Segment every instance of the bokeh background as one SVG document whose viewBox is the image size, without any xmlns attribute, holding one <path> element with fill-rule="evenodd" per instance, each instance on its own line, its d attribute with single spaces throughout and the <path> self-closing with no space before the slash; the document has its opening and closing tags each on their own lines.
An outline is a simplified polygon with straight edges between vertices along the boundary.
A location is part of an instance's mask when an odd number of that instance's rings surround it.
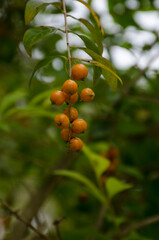
<svg viewBox="0 0 159 240">
<path fill-rule="evenodd" d="M 65 178 L 52 177 L 53 170 L 57 168 L 68 168 L 76 171 L 88 177 L 92 182 L 96 182 L 92 169 L 84 152 L 70 154 L 66 143 L 60 139 L 60 131 L 54 127 L 54 116 L 64 110 L 67 106 L 57 107 L 50 106 L 49 96 L 54 89 L 60 89 L 62 84 L 67 78 L 68 67 L 62 59 L 57 57 L 47 66 L 39 70 L 34 77 L 30 89 L 28 85 L 29 79 L 38 60 L 58 53 L 67 56 L 67 52 L 64 33 L 56 32 L 34 46 L 31 59 L 27 54 L 22 43 L 24 32 L 31 26 L 49 25 L 64 28 L 63 14 L 52 6 L 48 6 L 39 13 L 29 26 L 24 25 L 24 12 L 26 1 L 22 0 L 0 0 L 0 7 L 0 159 L 0 197 L 6 201 L 26 219 L 33 219 L 32 224 L 48 235 L 54 236 L 54 228 L 52 222 L 63 215 L 67 218 L 60 224 L 61 234 L 64 240 L 79 239 L 117 239 L 112 236 L 121 229 L 125 229 L 133 223 L 139 223 L 143 220 L 159 214 L 159 75 L 159 0 L 89 0 L 88 2 L 98 15 L 105 33 L 103 41 L 104 49 L 103 56 L 110 60 L 123 81 L 123 87 L 119 84 L 117 92 L 113 93 L 102 76 L 94 87 L 93 82 L 93 67 L 86 63 L 89 71 L 88 78 L 80 84 L 80 88 L 87 87 L 92 87 L 96 95 L 93 103 L 83 103 L 79 101 L 76 105 L 78 109 L 80 117 L 86 120 L 88 125 L 88 130 L 82 137 L 89 148 L 97 154 L 108 158 L 114 163 L 112 171 L 106 173 L 105 182 L 110 175 L 133 185 L 131 189 L 118 194 L 112 199 L 112 207 L 113 215 L 106 213 L 100 224 L 96 221 L 100 217 L 101 207 L 97 200 L 90 194 L 87 188 L 75 181 Z M 29 231 L 13 217 L 9 213 L 5 208 L 0 207 L 0 239 L 25 240 L 38 239 L 33 232 Z M 159 232 L 159 224 L 156 220 L 155 224 L 150 224 L 132 231 L 124 236 L 117 238 L 125 240 L 158 240 Z M 93 21 L 88 9 L 80 3 L 73 0 L 66 1 L 68 14 Z M 75 20 L 68 18 L 69 29 L 91 37 L 87 29 Z M 71 46 L 84 46 L 83 42 L 74 34 L 69 35 Z M 91 58 L 81 50 L 71 50 L 72 56 L 80 58 Z"/>
</svg>

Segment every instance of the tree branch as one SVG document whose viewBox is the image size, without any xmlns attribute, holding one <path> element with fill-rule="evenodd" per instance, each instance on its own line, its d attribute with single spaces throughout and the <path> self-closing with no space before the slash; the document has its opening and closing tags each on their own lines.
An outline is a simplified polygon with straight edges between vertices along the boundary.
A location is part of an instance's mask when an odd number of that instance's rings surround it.
<svg viewBox="0 0 159 240">
<path fill-rule="evenodd" d="M 63 6 L 64 15 L 65 25 L 66 38 L 67 48 L 68 55 L 69 67 L 69 77 L 71 80 L 71 56 L 69 42 L 68 31 L 67 18 L 67 14 L 66 9 L 65 0 L 62 0 Z"/>
<path fill-rule="evenodd" d="M 48 240 L 48 238 L 37 229 L 30 223 L 21 217 L 17 212 L 18 211 L 14 211 L 5 201 L 0 198 L 0 203 L 1 203 L 3 207 L 7 209 L 11 215 L 15 216 L 16 218 L 17 219 L 21 222 L 28 228 L 29 228 L 34 232 L 40 237 L 43 239 Z"/>
<path fill-rule="evenodd" d="M 155 223 L 159 222 L 159 214 L 155 216 L 153 216 L 151 217 L 143 220 L 135 224 L 133 224 L 123 229 L 118 235 L 118 237 L 123 237 L 127 235 L 131 232 L 135 230 L 137 230 L 141 228 L 143 228 L 154 223 Z"/>
<path fill-rule="evenodd" d="M 62 239 L 59 227 L 60 223 L 65 219 L 65 216 L 61 217 L 61 218 L 56 220 L 53 222 L 56 232 L 57 235 L 59 240 L 63 240 Z"/>
<path fill-rule="evenodd" d="M 50 173 L 46 178 L 44 181 L 43 185 L 31 196 L 30 200 L 23 210 L 22 213 L 23 218 L 27 220 L 26 221 L 30 222 L 33 217 L 36 216 L 39 210 L 47 198 L 58 184 L 62 178 L 61 176 L 57 177 L 56 175 L 56 177 Z M 15 222 L 11 232 L 7 237 L 6 239 L 9 240 L 21 240 L 26 234 L 27 229 L 25 225 L 20 222 Z M 78 154 L 78 153 L 67 151 L 68 152 L 64 152 L 63 156 L 61 158 L 60 163 L 51 171 L 58 169 L 68 169 L 73 161 L 77 158 Z"/>
</svg>

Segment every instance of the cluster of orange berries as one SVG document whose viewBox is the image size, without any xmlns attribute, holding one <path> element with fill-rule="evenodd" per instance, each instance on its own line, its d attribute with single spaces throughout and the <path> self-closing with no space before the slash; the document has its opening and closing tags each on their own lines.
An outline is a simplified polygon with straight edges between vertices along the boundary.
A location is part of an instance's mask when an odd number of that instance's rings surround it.
<svg viewBox="0 0 159 240">
<path fill-rule="evenodd" d="M 88 71 L 88 70 L 85 65 L 81 64 L 77 64 L 73 66 L 72 71 L 72 76 L 74 80 L 69 79 L 65 81 L 60 92 L 59 90 L 53 92 L 50 97 L 50 100 L 52 104 L 57 105 L 61 105 L 65 102 L 70 106 L 65 109 L 64 114 L 58 114 L 55 118 L 55 126 L 58 128 L 62 129 L 61 131 L 61 135 L 62 139 L 69 143 L 70 149 L 74 151 L 78 151 L 82 149 L 83 145 L 83 143 L 81 139 L 77 137 L 74 137 L 75 134 L 80 134 L 85 132 L 87 128 L 87 126 L 86 122 L 82 119 L 78 119 L 78 113 L 77 109 L 71 106 L 71 105 L 76 103 L 78 99 L 78 86 L 76 82 L 73 80 L 79 81 L 83 80 L 87 77 Z M 89 102 L 93 100 L 95 96 L 95 93 L 90 88 L 86 88 L 81 91 L 80 97 L 83 102 Z"/>
</svg>

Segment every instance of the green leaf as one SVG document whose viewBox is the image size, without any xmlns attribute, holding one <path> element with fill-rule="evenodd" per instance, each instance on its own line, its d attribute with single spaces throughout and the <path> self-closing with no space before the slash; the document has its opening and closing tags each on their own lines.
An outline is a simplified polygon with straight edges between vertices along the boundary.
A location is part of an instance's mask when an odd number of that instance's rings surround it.
<svg viewBox="0 0 159 240">
<path fill-rule="evenodd" d="M 57 170 L 53 172 L 55 173 L 53 174 L 58 175 L 68 177 L 80 182 L 81 183 L 85 185 L 92 194 L 97 199 L 102 203 L 106 203 L 106 200 L 104 196 L 96 186 L 87 178 L 81 174 L 74 171 L 66 170 Z"/>
<path fill-rule="evenodd" d="M 13 115 L 16 115 L 17 118 L 30 117 L 43 117 L 51 119 L 56 118 L 54 117 L 58 114 L 57 112 L 53 112 L 43 109 L 40 107 L 31 107 L 29 106 L 25 108 L 13 108 L 6 112 L 4 116 L 6 118 L 7 118 Z"/>
<path fill-rule="evenodd" d="M 98 33 L 92 24 L 85 19 L 82 18 L 78 19 L 78 20 L 84 24 L 88 29 L 91 33 L 94 39 L 98 46 L 98 47 L 101 55 L 103 52 L 103 45 L 101 40 L 98 34 Z"/>
<path fill-rule="evenodd" d="M 94 66 L 93 69 L 94 70 L 93 77 L 93 86 L 95 86 L 98 82 L 102 73 L 102 71 L 100 67 L 98 67 Z"/>
<path fill-rule="evenodd" d="M 30 23 L 30 20 L 31 22 L 33 18 L 37 15 L 40 10 L 48 5 L 52 4 L 54 6 L 59 9 L 61 9 L 61 3 L 47 0 L 31 0 L 27 2 L 25 10 L 25 23 L 26 25 Z"/>
<path fill-rule="evenodd" d="M 92 64 L 101 68 L 102 68 L 102 73 L 109 85 L 112 89 L 115 92 L 117 88 L 117 79 L 122 83 L 122 82 L 121 78 L 117 75 L 113 66 L 110 61 L 96 53 L 91 50 L 87 48 L 78 47 L 78 49 L 80 49 L 84 51 L 93 58 L 93 59 L 94 60 L 89 62 L 92 63 Z"/>
<path fill-rule="evenodd" d="M 90 11 L 95 20 L 100 31 L 103 36 L 104 36 L 104 32 L 100 23 L 99 19 L 97 15 L 93 10 L 88 3 L 82 0 L 76 0 L 78 1 L 85 5 Z"/>
<path fill-rule="evenodd" d="M 0 130 L 5 132 L 9 132 L 10 130 L 10 125 L 7 123 L 3 121 L 0 121 Z"/>
<path fill-rule="evenodd" d="M 94 43 L 94 42 L 84 35 L 74 33 L 79 37 L 80 37 L 85 44 L 85 46 L 89 49 L 90 49 L 95 52 L 99 54 L 100 53 L 97 47 Z"/>
<path fill-rule="evenodd" d="M 129 189 L 133 187 L 133 185 L 125 183 L 121 181 L 116 178 L 112 177 L 110 177 L 106 182 L 106 187 L 108 194 L 110 198 L 114 197 L 115 195 L 125 190 Z"/>
<path fill-rule="evenodd" d="M 34 68 L 34 69 L 31 76 L 29 80 L 29 88 L 31 86 L 32 80 L 34 76 L 34 75 L 36 72 L 36 71 L 52 62 L 53 59 L 59 57 L 60 57 L 67 61 L 67 58 L 64 56 L 60 55 L 56 55 L 54 56 L 50 56 L 46 58 L 39 61 Z"/>
<path fill-rule="evenodd" d="M 148 237 L 148 238 L 139 234 L 139 233 L 134 231 L 130 233 L 128 233 L 130 234 L 122 239 L 123 240 L 153 240 L 153 239 Z"/>
<path fill-rule="evenodd" d="M 139 180 L 143 180 L 144 177 L 142 173 L 139 169 L 132 166 L 122 165 L 119 166 L 119 171 L 130 176 L 137 178 Z"/>
<path fill-rule="evenodd" d="M 103 52 L 103 45 L 100 37 L 94 26 L 87 20 L 82 18 L 78 18 L 80 19 L 74 17 L 71 15 L 67 15 L 67 16 L 72 18 L 76 20 L 81 22 L 81 23 L 85 25 L 85 26 L 90 32 L 91 33 L 94 40 L 98 47 L 98 49 L 101 55 Z"/>
<path fill-rule="evenodd" d="M 32 28 L 26 31 L 23 38 L 23 43 L 26 50 L 29 55 L 31 56 L 31 50 L 32 46 L 38 42 L 43 39 L 47 36 L 52 33 L 55 33 L 56 29 L 57 28 L 51 27 L 41 26 L 43 27 L 38 27 Z"/>
<path fill-rule="evenodd" d="M 109 160 L 93 152 L 92 151 L 88 146 L 84 145 L 82 149 L 82 150 L 89 160 L 95 172 L 97 179 L 99 180 L 102 174 L 108 167 L 110 163 L 109 164 Z"/>
<path fill-rule="evenodd" d="M 50 96 L 52 92 L 56 91 L 54 90 L 59 90 L 57 88 L 53 88 L 53 89 L 48 90 L 41 93 L 40 93 L 33 98 L 31 100 L 29 103 L 30 106 L 39 104 L 44 100 Z"/>
<path fill-rule="evenodd" d="M 14 104 L 19 100 L 23 98 L 27 95 L 25 91 L 21 90 L 17 90 L 17 91 L 10 93 L 3 98 L 1 102 L 0 109 L 0 114 L 3 114 L 8 108 Z"/>
</svg>

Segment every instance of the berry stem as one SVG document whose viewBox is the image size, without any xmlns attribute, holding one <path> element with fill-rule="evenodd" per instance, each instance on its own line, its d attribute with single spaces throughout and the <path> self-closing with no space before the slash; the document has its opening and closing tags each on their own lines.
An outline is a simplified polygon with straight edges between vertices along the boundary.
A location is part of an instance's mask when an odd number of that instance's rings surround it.
<svg viewBox="0 0 159 240">
<path fill-rule="evenodd" d="M 69 41 L 68 32 L 67 17 L 66 7 L 65 0 L 62 0 L 63 8 L 64 15 L 65 27 L 66 38 L 67 50 L 68 54 L 69 70 L 69 79 L 71 79 L 71 57 L 70 48 Z M 71 133 L 71 121 L 69 124 L 69 141 L 70 143 Z M 70 98 L 69 100 L 69 121 L 70 119 L 70 111 L 71 107 Z"/>
<path fill-rule="evenodd" d="M 68 55 L 69 69 L 69 77 L 71 80 L 71 58 L 70 47 L 69 42 L 68 31 L 67 18 L 67 14 L 66 9 L 65 0 L 62 0 L 63 6 L 64 17 L 65 25 L 66 40 L 67 48 Z"/>
</svg>

